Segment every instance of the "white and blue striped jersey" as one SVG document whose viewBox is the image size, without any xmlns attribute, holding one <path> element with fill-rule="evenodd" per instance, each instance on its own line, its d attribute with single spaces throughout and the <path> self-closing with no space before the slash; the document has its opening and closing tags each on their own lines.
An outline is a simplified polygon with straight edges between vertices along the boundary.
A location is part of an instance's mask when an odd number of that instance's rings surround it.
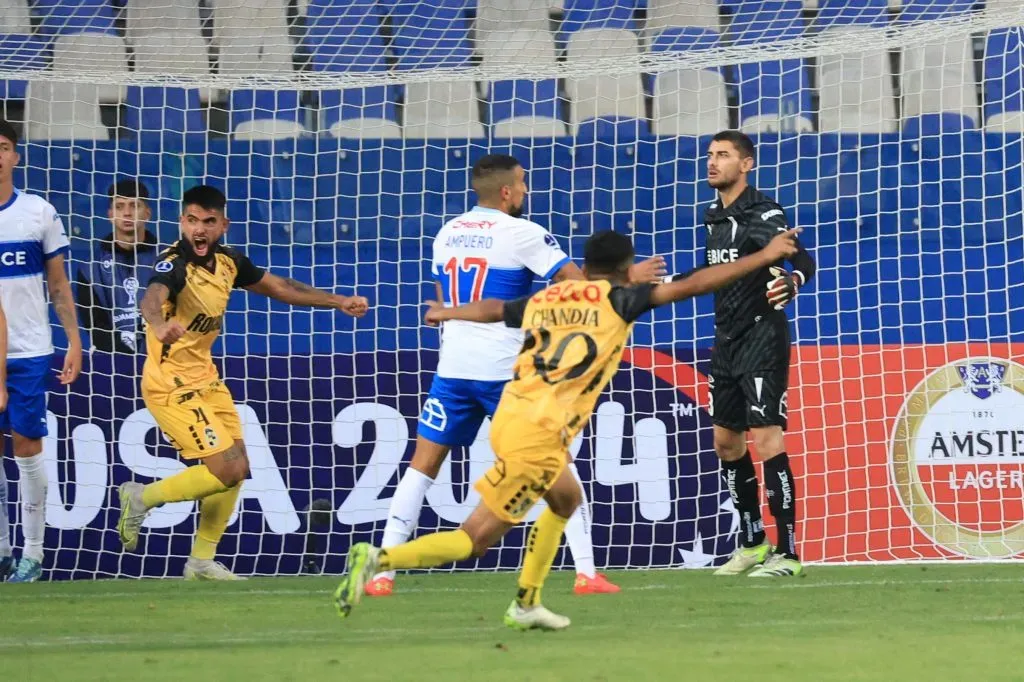
<svg viewBox="0 0 1024 682">
<path fill-rule="evenodd" d="M 42 356 L 53 353 L 49 316 L 44 287 L 44 270 L 46 261 L 67 251 L 69 244 L 62 221 L 52 205 L 39 196 L 16 191 L 11 199 L 0 207 L 0 298 L 8 321 L 8 357 L 12 359 Z"/>
<path fill-rule="evenodd" d="M 515 218 L 495 209 L 475 207 L 468 212 L 446 223 L 440 230 L 433 243 L 432 270 L 434 279 L 442 284 L 445 306 L 460 305 L 487 298 L 510 301 L 529 294 L 535 274 L 547 280 L 570 260 L 552 235 L 540 225 L 524 219 Z M 444 324 L 437 376 L 446 378 L 491 381 L 511 380 L 514 362 L 522 344 L 522 331 L 509 328 L 502 323 L 478 323 L 452 320 Z"/>
</svg>

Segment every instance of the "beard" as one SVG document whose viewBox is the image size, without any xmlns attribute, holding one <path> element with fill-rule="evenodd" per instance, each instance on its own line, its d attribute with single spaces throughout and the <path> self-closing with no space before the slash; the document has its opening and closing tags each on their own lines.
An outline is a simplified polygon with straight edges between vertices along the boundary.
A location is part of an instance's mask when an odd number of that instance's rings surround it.
<svg viewBox="0 0 1024 682">
<path fill-rule="evenodd" d="M 509 207 L 508 215 L 513 218 L 521 218 L 524 212 L 524 202 L 517 207 Z"/>
<path fill-rule="evenodd" d="M 220 243 L 220 239 L 207 241 L 207 256 L 199 256 L 195 251 L 191 242 L 186 238 L 182 236 L 181 243 L 181 247 L 187 261 L 196 265 L 204 266 L 210 262 L 214 257 L 216 248 Z"/>
</svg>

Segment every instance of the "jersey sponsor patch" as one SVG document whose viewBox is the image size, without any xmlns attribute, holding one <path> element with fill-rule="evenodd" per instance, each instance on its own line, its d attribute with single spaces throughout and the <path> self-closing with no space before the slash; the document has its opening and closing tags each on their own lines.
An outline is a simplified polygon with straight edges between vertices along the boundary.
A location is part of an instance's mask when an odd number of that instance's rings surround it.
<svg viewBox="0 0 1024 682">
<path fill-rule="evenodd" d="M 783 215 L 783 211 L 779 209 L 772 209 L 761 214 L 761 220 L 766 221 L 775 216 Z"/>
<path fill-rule="evenodd" d="M 154 271 L 162 273 L 170 272 L 173 268 L 173 263 L 170 261 L 160 261 L 154 267 Z"/>
</svg>

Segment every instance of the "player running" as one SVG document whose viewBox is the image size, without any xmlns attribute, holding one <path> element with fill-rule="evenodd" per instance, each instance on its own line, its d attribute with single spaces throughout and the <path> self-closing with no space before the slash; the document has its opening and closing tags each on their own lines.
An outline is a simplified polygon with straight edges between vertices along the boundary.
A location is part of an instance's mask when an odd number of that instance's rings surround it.
<svg viewBox="0 0 1024 682">
<path fill-rule="evenodd" d="M 9 573 L 7 582 L 30 583 L 41 578 L 44 555 L 45 508 L 48 484 L 43 452 L 43 439 L 47 434 L 46 404 L 53 348 L 44 281 L 54 310 L 66 334 L 68 345 L 59 379 L 62 385 L 73 383 L 81 373 L 82 347 L 74 300 L 65 268 L 65 257 L 69 244 L 62 221 L 53 206 L 40 197 L 15 190 L 12 173 L 21 159 L 17 151 L 17 133 L 10 123 L 0 119 L 0 301 L 7 314 L 8 348 L 5 383 L 10 399 L 7 410 L 0 414 L 0 429 L 10 432 L 20 477 L 19 490 L 24 548 L 16 567 L 11 553 L 7 514 L 7 480 L 0 465 L 0 580 Z"/>
<path fill-rule="evenodd" d="M 721 461 L 729 493 L 740 518 L 740 542 L 728 562 L 715 571 L 717 575 L 738 575 L 748 572 L 751 577 L 796 576 L 802 572 L 796 545 L 797 493 L 784 442 L 787 419 L 787 394 L 790 354 L 789 322 L 783 308 L 815 274 L 815 261 L 800 244 L 789 260 L 794 268 L 790 273 L 778 264 L 761 268 L 715 293 L 715 338 L 709 377 L 709 411 L 713 424 L 715 452 Z M 790 229 L 782 206 L 748 184 L 747 175 L 755 165 L 754 145 L 748 135 L 735 131 L 723 131 L 713 137 L 707 154 L 708 183 L 718 191 L 718 199 L 705 210 L 706 244 L 705 267 L 734 260 L 765 249 L 775 235 Z M 763 464 L 769 508 L 777 523 L 778 542 L 774 550 L 766 538 L 760 510 L 758 481 L 747 445 L 748 430 Z"/>
<path fill-rule="evenodd" d="M 482 157 L 472 168 L 472 185 L 480 203 L 468 212 L 446 223 L 433 241 L 432 269 L 438 300 L 453 306 L 489 298 L 513 300 L 529 293 L 535 275 L 558 282 L 569 279 L 582 279 L 583 275 L 545 228 L 521 218 L 527 193 L 524 169 L 513 156 L 497 154 Z M 436 374 L 419 419 L 415 451 L 391 501 L 382 544 L 386 548 L 406 542 L 416 528 L 426 494 L 453 446 L 471 446 L 485 417 L 493 416 L 504 388 L 510 378 L 522 335 L 501 325 L 455 320 L 445 325 Z M 619 588 L 595 571 L 587 503 L 584 499 L 565 532 L 577 571 L 576 594 L 619 592 Z M 656 279 L 663 271 L 663 258 L 654 258 L 637 265 L 631 274 L 642 282 Z M 388 570 L 367 584 L 369 596 L 390 596 L 396 571 Z M 576 467 L 570 463 L 570 471 L 578 479 Z"/>
<path fill-rule="evenodd" d="M 483 499 L 459 529 L 427 535 L 397 547 L 379 549 L 360 542 L 349 551 L 346 574 L 333 595 L 340 616 L 346 617 L 359 601 L 365 583 L 375 570 L 427 568 L 482 555 L 526 515 L 541 497 L 549 504 L 530 530 L 516 596 L 504 615 L 505 625 L 517 629 L 564 629 L 571 621 L 541 606 L 541 591 L 569 519 L 580 503 L 580 486 L 567 469 L 570 441 L 588 422 L 602 389 L 608 384 L 620 364 L 623 348 L 636 318 L 652 308 L 712 291 L 759 269 L 769 267 L 796 253 L 795 230 L 779 234 L 763 249 L 729 263 L 704 269 L 674 283 L 624 286 L 635 253 L 628 237 L 612 232 L 596 233 L 586 243 L 584 273 L 589 281 L 558 282 L 533 296 L 510 302 L 489 299 L 449 309 L 431 300 L 425 321 L 432 324 L 454 320 L 497 323 L 525 330 L 525 339 L 515 364 L 514 377 L 502 395 L 490 434 L 497 462 L 474 486 Z"/>
<path fill-rule="evenodd" d="M 193 548 L 184 570 L 185 579 L 208 580 L 242 580 L 214 559 L 216 547 L 224 532 L 249 469 L 240 420 L 231 395 L 211 359 L 211 348 L 218 335 L 232 289 L 240 287 L 289 304 L 336 309 L 358 318 L 366 313 L 367 299 L 357 296 L 349 297 L 322 291 L 289 278 L 281 278 L 257 267 L 239 251 L 219 244 L 228 229 L 224 195 L 212 186 L 198 186 L 186 191 L 182 199 L 181 238 L 158 258 L 140 307 L 147 326 L 147 358 L 143 369 L 142 392 L 146 406 L 181 457 L 194 464 L 178 474 L 146 485 L 131 482 L 120 485 L 121 513 L 117 528 L 125 549 L 135 550 L 142 524 L 149 510 L 167 503 L 201 499 L 199 522 Z"/>
</svg>

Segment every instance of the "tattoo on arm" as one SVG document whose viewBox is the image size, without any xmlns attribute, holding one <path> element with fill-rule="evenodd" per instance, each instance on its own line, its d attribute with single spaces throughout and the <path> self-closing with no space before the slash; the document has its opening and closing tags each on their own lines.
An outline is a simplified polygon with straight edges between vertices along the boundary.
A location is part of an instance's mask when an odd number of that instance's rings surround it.
<svg viewBox="0 0 1024 682">
<path fill-rule="evenodd" d="M 71 293 L 70 284 L 66 278 L 60 282 L 53 282 L 50 293 L 54 310 L 71 343 L 81 343 L 74 301 Z"/>
<path fill-rule="evenodd" d="M 143 298 L 140 305 L 140 311 L 147 324 L 156 325 L 163 322 L 163 314 L 162 307 L 164 302 L 168 299 L 170 291 L 166 285 L 159 283 L 153 283 L 147 287 Z"/>
<path fill-rule="evenodd" d="M 319 290 L 298 280 L 289 277 L 282 279 L 288 286 L 297 291 L 304 293 L 319 293 Z"/>
</svg>

